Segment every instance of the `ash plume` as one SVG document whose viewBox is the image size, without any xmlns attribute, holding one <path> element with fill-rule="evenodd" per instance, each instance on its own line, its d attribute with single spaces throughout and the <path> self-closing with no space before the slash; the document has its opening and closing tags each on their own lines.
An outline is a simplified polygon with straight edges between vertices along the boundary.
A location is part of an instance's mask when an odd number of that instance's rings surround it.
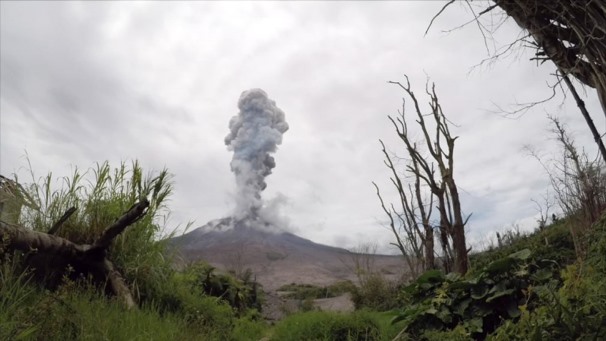
<svg viewBox="0 0 606 341">
<path fill-rule="evenodd" d="M 239 113 L 230 119 L 229 126 L 230 132 L 225 138 L 225 143 L 230 151 L 234 152 L 230 167 L 236 178 L 236 207 L 234 217 L 235 221 L 250 227 L 266 224 L 260 216 L 264 216 L 261 193 L 267 186 L 265 178 L 272 173 L 272 169 L 276 166 L 275 161 L 271 154 L 277 151 L 277 147 L 282 141 L 282 136 L 289 128 L 283 111 L 276 106 L 275 101 L 271 100 L 262 89 L 252 89 L 242 92 L 238 102 Z"/>
</svg>

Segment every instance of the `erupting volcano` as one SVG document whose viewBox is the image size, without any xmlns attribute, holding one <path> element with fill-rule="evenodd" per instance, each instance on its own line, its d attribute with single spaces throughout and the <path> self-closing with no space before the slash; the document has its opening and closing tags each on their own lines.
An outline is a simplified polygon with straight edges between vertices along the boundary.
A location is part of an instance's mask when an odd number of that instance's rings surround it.
<svg viewBox="0 0 606 341">
<path fill-rule="evenodd" d="M 351 260 L 351 253 L 344 249 L 318 244 L 290 233 L 286 232 L 284 224 L 278 221 L 275 205 L 266 205 L 262 199 L 261 193 L 267 186 L 266 177 L 271 174 L 276 165 L 272 155 L 282 142 L 282 136 L 290 128 L 285 120 L 285 115 L 262 89 L 251 89 L 242 93 L 238 102 L 239 113 L 229 121 L 229 133 L 224 140 L 228 149 L 234 153 L 230 165 L 236 181 L 235 209 L 229 217 L 211 221 L 205 225 L 172 240 L 186 261 L 204 260 L 218 267 L 237 273 L 245 269 L 251 269 L 258 276 L 258 280 L 268 289 L 274 289 L 282 285 L 294 282 L 327 285 L 339 279 L 356 279 L 348 264 Z M 386 272 L 397 276 L 401 276 L 401 260 L 392 256 L 376 256 L 377 261 Z"/>
<path fill-rule="evenodd" d="M 277 107 L 275 101 L 271 100 L 262 89 L 251 89 L 242 93 L 238 102 L 239 113 L 230 119 L 229 126 L 230 132 L 225 138 L 225 143 L 230 151 L 234 152 L 230 165 L 236 179 L 236 206 L 233 214 L 234 228 L 251 228 L 264 229 L 269 225 L 267 207 L 263 205 L 261 193 L 267 186 L 265 178 L 272 173 L 272 169 L 276 166 L 275 161 L 271 154 L 276 152 L 278 145 L 282 143 L 282 135 L 289 129 L 284 112 Z"/>
</svg>

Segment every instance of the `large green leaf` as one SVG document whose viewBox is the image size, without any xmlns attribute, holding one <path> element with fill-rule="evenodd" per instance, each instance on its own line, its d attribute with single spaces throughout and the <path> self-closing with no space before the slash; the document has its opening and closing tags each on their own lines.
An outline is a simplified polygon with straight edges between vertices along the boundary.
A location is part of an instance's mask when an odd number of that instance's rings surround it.
<svg viewBox="0 0 606 341">
<path fill-rule="evenodd" d="M 478 283 L 474 283 L 470 281 L 458 281 L 450 284 L 449 284 L 448 288 L 452 290 L 467 290 L 475 286 Z"/>
<path fill-rule="evenodd" d="M 445 306 L 440 307 L 442 308 L 434 315 L 438 318 L 445 324 L 448 324 L 452 322 L 453 316 L 449 309 Z"/>
<path fill-rule="evenodd" d="M 488 286 L 477 286 L 471 289 L 471 297 L 476 300 L 478 300 L 482 299 L 488 295 L 489 290 Z"/>
<path fill-rule="evenodd" d="M 510 258 L 521 260 L 526 260 L 530 257 L 531 253 L 531 250 L 529 249 L 524 249 L 507 256 Z"/>
<path fill-rule="evenodd" d="M 422 274 L 416 281 L 417 284 L 432 283 L 440 283 L 444 281 L 445 277 L 442 271 L 440 270 L 429 270 Z"/>
<path fill-rule="evenodd" d="M 426 310 L 426 306 L 424 305 L 420 305 L 414 304 L 416 305 L 409 306 L 409 307 L 392 318 L 391 323 L 392 324 L 405 320 L 409 320 L 407 321 L 413 320 L 420 314 L 425 312 Z"/>
<path fill-rule="evenodd" d="M 517 259 L 516 258 L 506 257 L 508 258 L 504 258 L 496 260 L 491 263 L 483 270 L 491 276 L 496 274 L 500 274 L 508 271 L 512 269 L 515 264 L 517 263 Z"/>
<path fill-rule="evenodd" d="M 544 282 L 548 280 L 553 278 L 553 273 L 551 269 L 543 268 L 531 275 L 531 279 L 534 281 L 539 282 Z"/>
<path fill-rule="evenodd" d="M 459 302 L 455 305 L 453 311 L 458 315 L 462 317 L 466 316 L 465 315 L 465 312 L 469 306 L 472 301 L 473 300 L 469 297 L 467 297 Z"/>
<path fill-rule="evenodd" d="M 446 280 L 450 282 L 454 282 L 458 281 L 461 277 L 461 274 L 454 272 L 450 272 L 452 273 L 448 273 L 445 277 Z"/>
<path fill-rule="evenodd" d="M 500 297 L 506 296 L 511 294 L 516 291 L 514 290 L 516 289 L 506 289 L 508 290 L 504 290 L 496 292 L 485 300 L 487 301 L 485 302 L 489 303 L 494 300 Z"/>
<path fill-rule="evenodd" d="M 483 318 L 479 317 L 475 317 L 475 318 L 469 320 L 465 322 L 466 328 L 466 329 L 472 333 L 482 333 L 483 331 Z"/>
</svg>

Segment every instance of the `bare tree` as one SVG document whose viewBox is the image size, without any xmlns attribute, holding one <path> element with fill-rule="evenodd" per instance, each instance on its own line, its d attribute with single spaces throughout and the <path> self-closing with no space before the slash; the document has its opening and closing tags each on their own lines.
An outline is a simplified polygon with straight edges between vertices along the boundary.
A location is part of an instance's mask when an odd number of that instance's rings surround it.
<svg viewBox="0 0 606 341">
<path fill-rule="evenodd" d="M 542 201 L 540 202 L 534 199 L 531 199 L 532 202 L 535 203 L 536 209 L 540 216 L 537 221 L 539 225 L 539 229 L 542 230 L 546 227 L 549 217 L 550 210 L 554 205 L 552 198 L 549 194 L 549 191 L 545 191 L 547 192 L 542 196 Z"/>
<path fill-rule="evenodd" d="M 606 207 L 606 175 L 604 171 L 604 163 L 599 159 L 591 160 L 583 150 L 579 151 L 564 125 L 556 117 L 549 117 L 553 125 L 552 132 L 561 146 L 563 154 L 560 158 L 547 163 L 535 152 L 531 151 L 531 155 L 539 161 L 547 173 L 554 191 L 557 204 L 567 218 L 574 220 L 574 224 L 569 224 L 573 238 L 576 253 L 578 257 L 583 257 L 585 249 L 583 236 L 592 223 L 598 219 Z"/>
<path fill-rule="evenodd" d="M 392 230 L 396 233 L 396 222 L 407 232 L 406 240 L 418 254 L 421 247 L 424 251 L 426 264 L 432 267 L 433 256 L 428 257 L 429 252 L 433 253 L 433 228 L 430 223 L 431 211 L 435 199 L 439 215 L 438 229 L 446 270 L 450 271 L 454 264 L 454 270 L 460 273 L 467 273 L 468 263 L 465 235 L 465 225 L 468 221 L 463 216 L 457 186 L 454 179 L 454 146 L 457 138 L 451 135 L 447 120 L 442 111 L 434 86 L 426 87 L 426 93 L 430 98 L 428 114 L 424 114 L 412 89 L 407 76 L 406 83 L 390 82 L 399 86 L 412 102 L 416 115 L 416 121 L 423 134 L 423 143 L 430 155 L 426 157 L 409 135 L 405 114 L 406 98 L 398 118 L 389 117 L 412 162 L 406 166 L 406 171 L 415 178 L 414 186 L 404 187 L 391 159 L 383 146 L 383 151 L 386 158 L 385 163 L 392 172 L 392 182 L 398 191 L 403 210 L 397 213 L 393 205 L 387 208 L 377 188 L 377 192 L 384 210 L 390 219 Z M 427 186 L 432 194 L 429 205 L 422 200 L 421 183 Z M 435 130 L 430 133 L 425 117 L 431 117 Z M 399 247 L 403 247 L 403 242 L 398 235 L 397 242 Z M 422 247 L 414 246 L 419 239 Z M 421 233 L 419 226 L 423 227 L 425 233 Z"/>
<path fill-rule="evenodd" d="M 382 140 L 379 140 L 382 146 L 382 150 L 385 157 L 384 163 L 390 170 L 392 174 L 391 181 L 398 192 L 401 212 L 397 210 L 393 204 L 386 206 L 377 184 L 373 182 L 382 208 L 389 219 L 389 227 L 397 241 L 391 244 L 397 247 L 407 263 L 413 277 L 417 277 L 421 271 L 435 268 L 434 243 L 433 227 L 430 222 L 433 204 L 433 196 L 429 196 L 430 202 L 426 210 L 424 200 L 422 199 L 420 177 L 414 177 L 415 181 L 414 188 L 410 184 L 405 188 L 390 155 L 387 151 Z M 416 165 L 414 158 L 412 163 Z"/>
</svg>

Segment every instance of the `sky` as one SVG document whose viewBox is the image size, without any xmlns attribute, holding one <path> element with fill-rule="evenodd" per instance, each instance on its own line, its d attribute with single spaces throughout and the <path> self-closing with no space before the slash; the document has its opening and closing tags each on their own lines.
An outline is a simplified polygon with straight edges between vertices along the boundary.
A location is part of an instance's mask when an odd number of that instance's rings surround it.
<svg viewBox="0 0 606 341">
<path fill-rule="evenodd" d="M 378 140 L 382 138 L 391 152 L 403 157 L 403 147 L 386 115 L 398 115 L 404 95 L 401 89 L 387 81 L 403 81 L 406 74 L 422 104 L 428 103 L 424 91 L 427 79 L 435 83 L 440 102 L 457 138 L 455 150 L 455 179 L 461 191 L 464 213 L 473 213 L 467 227 L 469 243 L 479 248 L 496 233 L 517 224 L 524 230 L 536 228 L 537 206 L 530 199 L 540 200 L 549 186 L 545 171 L 523 148 L 530 145 L 546 158 L 557 156 L 558 148 L 549 131 L 548 113 L 562 119 L 581 147 L 596 155 L 589 132 L 571 97 L 558 96 L 519 115 L 507 116 L 500 110 L 515 110 L 517 105 L 550 97 L 554 66 L 548 62 L 537 66 L 531 49 L 518 48 L 491 62 L 481 63 L 519 37 L 520 29 L 509 19 L 485 39 L 475 22 L 459 28 L 474 16 L 463 3 L 455 3 L 438 17 L 426 35 L 425 30 L 444 1 L 360 2 L 1 2 L 0 7 L 0 174 L 27 179 L 26 152 L 38 177 L 51 172 L 57 178 L 70 174 L 74 166 L 84 170 L 106 160 L 113 165 L 136 159 L 148 170 L 168 169 L 175 177 L 168 229 L 181 228 L 191 221 L 195 227 L 231 214 L 235 206 L 235 180 L 230 168 L 232 154 L 223 143 L 242 91 L 261 87 L 284 113 L 290 127 L 274 155 L 276 166 L 262 195 L 268 205 L 276 205 L 285 221 L 283 228 L 317 242 L 353 249 L 373 242 L 380 252 L 393 252 L 392 236 L 371 182 L 379 184 L 388 202 L 396 200 Z M 585 89 L 585 102 L 599 129 L 606 127 L 593 89 Z M 497 9 L 484 18 L 485 25 L 502 23 L 503 15 Z M 486 3 L 474 3 L 478 13 Z"/>
</svg>

